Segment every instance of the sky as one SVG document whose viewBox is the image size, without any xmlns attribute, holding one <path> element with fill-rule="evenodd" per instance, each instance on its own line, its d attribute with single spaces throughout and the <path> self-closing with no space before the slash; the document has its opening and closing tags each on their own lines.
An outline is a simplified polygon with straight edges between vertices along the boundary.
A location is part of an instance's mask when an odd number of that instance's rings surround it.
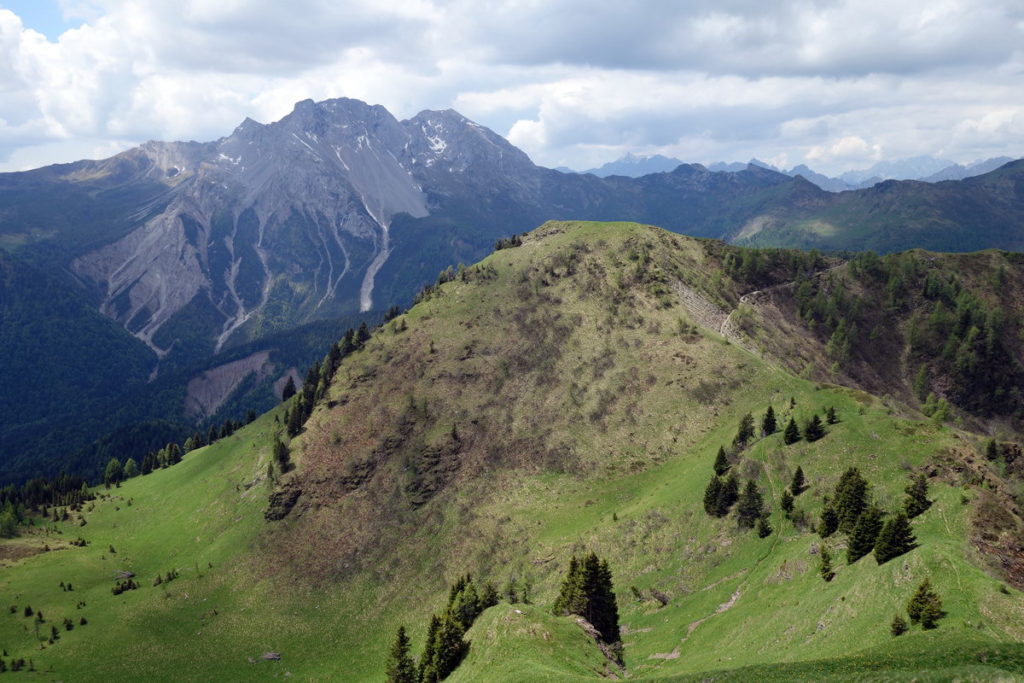
<svg viewBox="0 0 1024 683">
<path fill-rule="evenodd" d="M 229 134 L 247 116 L 262 122 L 278 120 L 299 100 L 351 97 L 385 106 L 400 119 L 426 109 L 451 108 L 507 137 L 541 165 L 587 169 L 627 154 L 663 154 L 692 162 L 764 160 L 786 169 L 801 163 L 827 175 L 925 153 L 963 163 L 995 156 L 1024 157 L 1024 2 L 1020 0 L 614 0 L 494 0 L 288 0 L 0 0 L 0 171 L 20 170 L 83 158 L 104 158 L 150 139 L 213 140 Z"/>
</svg>

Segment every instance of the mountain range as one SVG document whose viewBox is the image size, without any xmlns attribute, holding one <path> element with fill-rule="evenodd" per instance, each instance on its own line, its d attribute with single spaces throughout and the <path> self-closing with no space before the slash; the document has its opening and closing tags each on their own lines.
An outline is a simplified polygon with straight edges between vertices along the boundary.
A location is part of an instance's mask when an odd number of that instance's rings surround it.
<svg viewBox="0 0 1024 683">
<path fill-rule="evenodd" d="M 707 165 L 708 170 L 716 172 L 735 172 L 743 170 L 749 165 L 761 166 L 793 177 L 800 175 L 822 189 L 833 192 L 868 188 L 885 180 L 919 180 L 923 182 L 939 182 L 945 180 L 960 180 L 990 172 L 1014 159 L 1010 157 L 1002 156 L 962 165 L 947 160 L 926 156 L 921 156 L 899 160 L 878 162 L 867 169 L 846 171 L 837 177 L 831 177 L 817 172 L 803 163 L 788 170 L 781 169 L 755 158 L 748 163 L 730 162 L 717 162 Z M 635 178 L 652 173 L 671 171 L 685 161 L 661 155 L 637 155 L 629 153 L 619 159 L 582 172 L 599 176 L 621 175 Z M 571 173 L 576 172 L 561 166 L 558 170 Z"/>
<path fill-rule="evenodd" d="M 714 171 L 694 163 L 637 178 L 568 174 L 538 166 L 500 136 L 453 111 L 426 111 L 402 122 L 381 107 L 349 99 L 299 102 L 288 116 L 269 125 L 246 120 L 228 136 L 214 142 L 150 142 L 111 158 L 0 175 L 0 247 L 9 252 L 2 263 L 10 294 L 4 298 L 4 339 L 20 340 L 3 351 L 4 381 L 34 386 L 31 411 L 21 411 L 13 397 L 5 403 L 0 436 L 4 477 L 49 471 L 65 452 L 82 450 L 83 471 L 101 466 L 107 450 L 90 442 L 145 419 L 154 426 L 148 444 L 213 421 L 242 418 L 243 406 L 262 410 L 273 404 L 286 376 L 314 359 L 307 355 L 281 356 L 281 347 L 313 349 L 316 344 L 281 344 L 285 334 L 303 335 L 311 324 L 329 337 L 362 320 L 378 321 L 386 308 L 403 307 L 444 268 L 480 260 L 497 241 L 551 219 L 638 220 L 690 235 L 752 244 L 886 252 L 918 247 L 942 251 L 1024 247 L 1022 162 L 1011 162 L 985 175 L 948 182 L 887 181 L 865 190 L 831 194 L 804 180 L 753 163 L 738 171 Z M 32 328 L 46 329 L 55 366 L 76 382 L 43 381 L 28 356 L 16 354 Z M 66 343 L 57 311 L 69 305 L 97 332 Z M 73 368 L 100 367 L 109 357 L 107 337 L 125 345 L 127 362 L 118 371 L 78 372 Z M 98 397 L 90 420 L 67 399 L 76 393 Z M 212 397 L 197 399 L 201 377 L 218 377 Z M 26 286 L 28 280 L 47 282 L 45 289 Z M 129 405 L 131 416 L 111 418 Z"/>
</svg>

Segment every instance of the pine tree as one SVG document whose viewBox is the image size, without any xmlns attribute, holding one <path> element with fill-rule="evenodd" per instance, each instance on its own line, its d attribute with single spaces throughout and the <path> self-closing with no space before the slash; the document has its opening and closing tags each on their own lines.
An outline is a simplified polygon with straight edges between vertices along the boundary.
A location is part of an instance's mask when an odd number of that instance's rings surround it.
<svg viewBox="0 0 1024 683">
<path fill-rule="evenodd" d="M 290 467 L 289 451 L 287 446 L 280 441 L 280 439 L 275 439 L 272 456 L 273 456 L 273 460 L 276 464 L 278 469 L 282 474 L 288 471 Z"/>
<path fill-rule="evenodd" d="M 783 439 L 785 444 L 790 445 L 799 441 L 801 437 L 799 429 L 794 418 L 791 417 L 785 429 Z"/>
<path fill-rule="evenodd" d="M 829 582 L 834 578 L 835 574 L 832 567 L 831 560 L 831 555 L 827 546 L 822 545 L 821 550 L 819 571 L 820 575 L 825 582 Z"/>
<path fill-rule="evenodd" d="M 929 578 L 925 578 L 919 586 L 907 604 L 907 611 L 912 623 L 920 623 L 927 628 L 934 628 L 937 620 L 943 616 L 941 599 L 931 586 Z M 930 625 L 925 625 L 926 618 Z"/>
<path fill-rule="evenodd" d="M 813 442 L 819 440 L 825 435 L 825 431 L 819 416 L 815 413 L 805 426 L 804 435 L 808 442 Z"/>
<path fill-rule="evenodd" d="M 836 414 L 835 408 L 830 406 L 826 412 L 826 420 L 827 424 L 832 425 L 836 424 L 838 422 L 838 418 Z"/>
<path fill-rule="evenodd" d="M 994 461 L 998 459 L 998 448 L 996 443 L 994 439 L 989 439 L 986 445 L 986 458 L 990 461 Z"/>
<path fill-rule="evenodd" d="M 386 673 L 389 683 L 419 683 L 415 664 L 410 654 L 410 642 L 403 625 L 398 630 L 396 639 L 392 647 Z"/>
<path fill-rule="evenodd" d="M 756 484 L 753 480 L 748 480 L 743 492 L 739 497 L 737 504 L 737 519 L 738 523 L 741 528 L 753 528 L 757 520 L 763 516 L 764 512 L 763 498 L 761 493 Z"/>
<path fill-rule="evenodd" d="M 365 344 L 365 342 L 369 340 L 371 335 L 364 320 L 360 325 L 356 333 L 356 343 L 359 348 L 362 348 Z"/>
<path fill-rule="evenodd" d="M 763 434 L 767 436 L 776 432 L 777 430 L 777 423 L 775 414 L 772 406 L 768 406 L 768 407 L 762 421 L 761 429 Z"/>
<path fill-rule="evenodd" d="M 590 553 L 582 562 L 573 557 L 570 561 L 569 569 L 553 611 L 559 615 L 576 614 L 586 619 L 601 635 L 602 640 L 607 643 L 617 643 L 620 639 L 617 603 L 613 588 L 611 572 L 607 561 L 601 561 L 595 553 Z"/>
<path fill-rule="evenodd" d="M 781 497 L 780 506 L 788 518 L 794 508 L 794 498 L 788 490 L 784 490 Z"/>
<path fill-rule="evenodd" d="M 868 495 L 868 485 L 865 479 L 861 476 L 858 468 L 850 467 L 841 477 L 836 486 L 834 500 L 834 506 L 839 518 L 839 530 L 848 533 L 852 532 L 860 515 L 867 505 Z"/>
<path fill-rule="evenodd" d="M 726 516 L 731 508 L 737 501 L 739 497 L 739 481 L 735 473 L 730 473 L 720 488 L 716 509 L 716 513 L 718 517 L 722 517 Z"/>
<path fill-rule="evenodd" d="M 847 561 L 851 564 L 855 562 L 872 551 L 883 525 L 881 510 L 874 506 L 868 506 L 859 517 L 856 524 L 849 538 L 847 550 Z"/>
<path fill-rule="evenodd" d="M 762 516 L 757 521 L 756 529 L 758 537 L 764 538 L 770 535 L 774 531 L 767 516 Z"/>
<path fill-rule="evenodd" d="M 909 628 L 907 621 L 903 619 L 901 615 L 897 614 L 891 622 L 890 630 L 892 637 L 897 637 L 907 632 Z"/>
<path fill-rule="evenodd" d="M 442 680 L 452 673 L 468 652 L 469 645 L 463 638 L 465 631 L 458 616 L 448 611 L 442 618 L 433 617 L 438 623 L 424 656 L 429 652 L 430 656 L 429 660 L 421 661 L 421 674 L 420 679 L 425 683 L 435 683 Z"/>
<path fill-rule="evenodd" d="M 913 476 L 910 483 L 905 490 L 907 494 L 904 504 L 904 510 L 908 518 L 914 518 L 926 511 L 931 506 L 932 502 L 928 498 L 928 484 L 924 473 L 919 473 Z"/>
<path fill-rule="evenodd" d="M 435 653 L 437 634 L 440 628 L 440 618 L 436 615 L 432 615 L 425 640 L 424 651 L 420 659 L 418 667 L 418 680 L 425 683 L 429 680 L 428 675 L 428 671 L 433 665 Z"/>
<path fill-rule="evenodd" d="M 723 486 L 723 483 L 718 476 L 712 476 L 711 480 L 706 488 L 703 501 L 705 510 L 708 515 L 715 516 L 719 516 L 718 509 L 719 500 Z"/>
<path fill-rule="evenodd" d="M 882 528 L 875 543 L 874 552 L 877 561 L 880 565 L 917 547 L 916 539 L 906 515 L 902 511 L 897 513 L 894 517 L 886 522 Z"/>
<path fill-rule="evenodd" d="M 720 446 L 714 464 L 714 470 L 717 476 L 722 476 L 727 472 L 731 466 L 729 462 L 725 451 L 724 446 Z"/>
<path fill-rule="evenodd" d="M 295 378 L 289 375 L 288 380 L 285 384 L 285 387 L 281 391 L 281 400 L 285 401 L 294 396 L 297 390 L 295 387 Z"/>
<path fill-rule="evenodd" d="M 741 419 L 739 423 L 738 431 L 734 439 L 734 445 L 740 448 L 744 447 L 747 443 L 754 435 L 754 419 L 751 413 L 746 413 Z"/>
<path fill-rule="evenodd" d="M 805 489 L 805 476 L 801 466 L 798 466 L 794 473 L 790 487 L 793 496 L 799 496 Z"/>
<path fill-rule="evenodd" d="M 837 531 L 839 526 L 839 517 L 834 507 L 830 505 L 826 498 L 825 504 L 822 510 L 821 517 L 817 531 L 821 538 L 827 538 Z"/>
</svg>

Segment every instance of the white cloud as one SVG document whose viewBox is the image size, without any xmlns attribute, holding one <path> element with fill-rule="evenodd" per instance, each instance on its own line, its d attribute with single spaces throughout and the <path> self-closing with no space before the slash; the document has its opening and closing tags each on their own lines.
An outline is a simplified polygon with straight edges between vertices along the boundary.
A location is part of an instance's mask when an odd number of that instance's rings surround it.
<svg viewBox="0 0 1024 683">
<path fill-rule="evenodd" d="M 213 139 L 229 133 L 246 115 L 265 122 L 281 117 L 300 99 L 350 96 L 385 105 L 400 118 L 424 109 L 451 107 L 503 134 L 545 165 L 593 166 L 627 152 L 672 154 L 691 161 L 783 159 L 832 173 L 862 161 L 930 153 L 965 161 L 999 154 L 1024 155 L 1024 6 L 1014 0 L 806 1 L 698 0 L 682 3 L 505 0 L 483 10 L 473 0 L 405 0 L 382 4 L 372 0 L 60 0 L 66 17 L 86 22 L 52 42 L 23 26 L 13 13 L 0 9 L 0 170 L 75 158 L 86 150 L 99 151 L 152 139 Z"/>
</svg>

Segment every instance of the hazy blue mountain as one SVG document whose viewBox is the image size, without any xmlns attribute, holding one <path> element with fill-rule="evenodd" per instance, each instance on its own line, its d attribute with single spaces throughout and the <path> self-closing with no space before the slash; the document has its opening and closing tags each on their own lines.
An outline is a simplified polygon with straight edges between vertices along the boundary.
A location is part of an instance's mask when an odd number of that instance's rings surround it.
<svg viewBox="0 0 1024 683">
<path fill-rule="evenodd" d="M 614 161 L 606 163 L 599 167 L 590 169 L 582 172 L 602 177 L 617 175 L 636 178 L 647 174 L 671 171 L 683 163 L 681 160 L 657 154 L 653 155 L 636 155 L 629 153 Z"/>
</svg>

